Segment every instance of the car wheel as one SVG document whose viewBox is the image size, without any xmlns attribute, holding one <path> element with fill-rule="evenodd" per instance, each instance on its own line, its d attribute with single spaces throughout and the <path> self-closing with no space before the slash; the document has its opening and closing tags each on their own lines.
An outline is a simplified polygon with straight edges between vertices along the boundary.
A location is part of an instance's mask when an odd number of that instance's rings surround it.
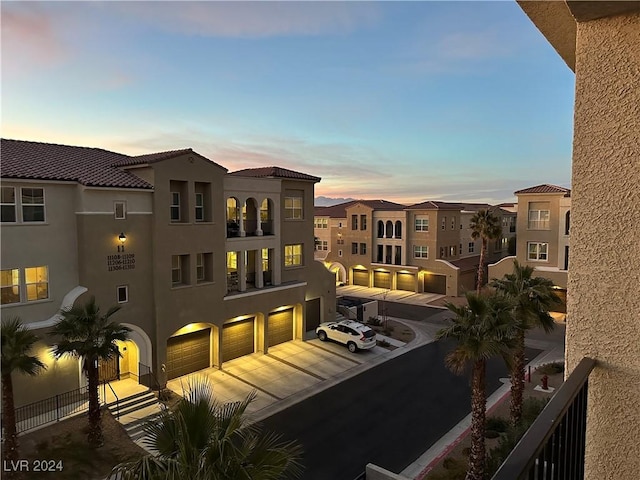
<svg viewBox="0 0 640 480">
<path fill-rule="evenodd" d="M 348 350 L 352 353 L 358 352 L 357 351 L 358 349 L 356 344 L 354 342 L 350 342 L 347 344 Z"/>
<path fill-rule="evenodd" d="M 318 338 L 323 342 L 327 340 L 327 336 L 325 332 L 321 330 L 318 333 Z"/>
</svg>

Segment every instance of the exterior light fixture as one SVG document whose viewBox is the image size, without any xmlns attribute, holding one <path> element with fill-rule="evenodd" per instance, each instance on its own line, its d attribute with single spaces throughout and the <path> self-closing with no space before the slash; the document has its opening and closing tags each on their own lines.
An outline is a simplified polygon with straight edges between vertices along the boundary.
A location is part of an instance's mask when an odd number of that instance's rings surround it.
<svg viewBox="0 0 640 480">
<path fill-rule="evenodd" d="M 118 239 L 121 243 L 122 244 L 118 246 L 118 252 L 124 252 L 125 250 L 124 244 L 125 244 L 127 238 L 124 232 L 122 232 L 118 235 Z"/>
</svg>

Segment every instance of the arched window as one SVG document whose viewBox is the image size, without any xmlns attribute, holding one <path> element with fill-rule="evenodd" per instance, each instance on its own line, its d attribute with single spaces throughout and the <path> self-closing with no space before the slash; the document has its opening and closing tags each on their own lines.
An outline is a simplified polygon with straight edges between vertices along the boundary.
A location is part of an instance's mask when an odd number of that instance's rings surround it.
<svg viewBox="0 0 640 480">
<path fill-rule="evenodd" d="M 238 201 L 235 197 L 227 198 L 227 212 L 226 216 L 227 224 L 227 237 L 235 237 L 239 236 L 240 232 L 240 223 Z"/>
<path fill-rule="evenodd" d="M 273 203 L 271 199 L 266 198 L 261 202 L 260 213 L 261 230 L 263 231 L 263 235 L 274 235 L 273 226 Z"/>
<path fill-rule="evenodd" d="M 380 220 L 377 223 L 377 238 L 383 238 L 384 236 L 384 222 Z"/>
<path fill-rule="evenodd" d="M 395 237 L 398 238 L 402 238 L 402 222 L 398 220 L 398 221 L 395 222 Z"/>
<path fill-rule="evenodd" d="M 387 221 L 386 224 L 386 237 L 388 238 L 392 238 L 393 236 L 393 222 L 391 221 Z"/>
</svg>

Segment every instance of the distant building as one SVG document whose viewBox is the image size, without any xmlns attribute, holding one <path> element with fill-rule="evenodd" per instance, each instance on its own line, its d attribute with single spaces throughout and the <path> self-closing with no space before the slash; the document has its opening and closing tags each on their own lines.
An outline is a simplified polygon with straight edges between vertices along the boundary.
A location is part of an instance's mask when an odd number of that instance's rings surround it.
<svg viewBox="0 0 640 480">
<path fill-rule="evenodd" d="M 456 296 L 474 288 L 479 260 L 481 241 L 471 239 L 470 219 L 480 209 L 491 209 L 507 227 L 515 220 L 515 214 L 487 204 L 472 204 L 429 201 L 409 206 L 382 200 L 356 200 L 329 207 L 315 207 L 316 259 L 321 261 L 335 274 L 337 283 Z M 509 238 L 515 236 L 515 229 L 506 228 L 502 237 L 489 246 L 487 260 L 495 261 L 508 253 Z"/>
<path fill-rule="evenodd" d="M 544 184 L 516 191 L 518 217 L 516 229 L 517 237 L 517 248 L 516 255 L 504 258 L 498 262 L 489 266 L 489 278 L 500 278 L 506 273 L 512 273 L 513 260 L 517 259 L 519 263 L 533 267 L 535 275 L 550 279 L 557 287 L 557 293 L 565 303 L 557 309 L 559 313 L 566 313 L 566 298 L 567 276 L 569 265 L 569 246 L 571 195 L 570 189 L 553 185 Z M 557 316 L 563 319 L 564 315 Z"/>
<path fill-rule="evenodd" d="M 53 360 L 48 352 L 51 340 L 45 334 L 56 321 L 60 310 L 85 301 L 92 294 L 104 311 L 116 304 L 123 308 L 113 318 L 132 329 L 131 339 L 119 345 L 123 357 L 101 367 L 101 379 L 136 377 L 150 368 L 161 382 L 209 367 L 221 367 L 225 361 L 255 352 L 265 353 L 275 344 L 304 337 L 304 332 L 335 316 L 335 283 L 333 277 L 314 260 L 313 201 L 317 177 L 277 167 L 232 172 L 189 149 L 133 156 L 98 149 L 2 139 L 1 163 L 2 193 L 2 317 L 19 316 L 28 327 L 43 337 L 38 353 L 51 367 L 35 378 L 15 378 L 16 400 L 18 405 L 77 388 L 85 381 L 78 360 Z"/>
</svg>

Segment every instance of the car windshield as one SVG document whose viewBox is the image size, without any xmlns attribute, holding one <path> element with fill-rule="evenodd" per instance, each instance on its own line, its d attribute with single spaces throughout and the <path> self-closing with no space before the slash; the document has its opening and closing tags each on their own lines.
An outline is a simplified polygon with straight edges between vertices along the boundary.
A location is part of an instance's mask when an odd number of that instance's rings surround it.
<svg viewBox="0 0 640 480">
<path fill-rule="evenodd" d="M 364 337 L 367 338 L 371 338 L 375 336 L 376 335 L 374 331 L 370 329 L 363 332 L 362 332 Z"/>
</svg>

